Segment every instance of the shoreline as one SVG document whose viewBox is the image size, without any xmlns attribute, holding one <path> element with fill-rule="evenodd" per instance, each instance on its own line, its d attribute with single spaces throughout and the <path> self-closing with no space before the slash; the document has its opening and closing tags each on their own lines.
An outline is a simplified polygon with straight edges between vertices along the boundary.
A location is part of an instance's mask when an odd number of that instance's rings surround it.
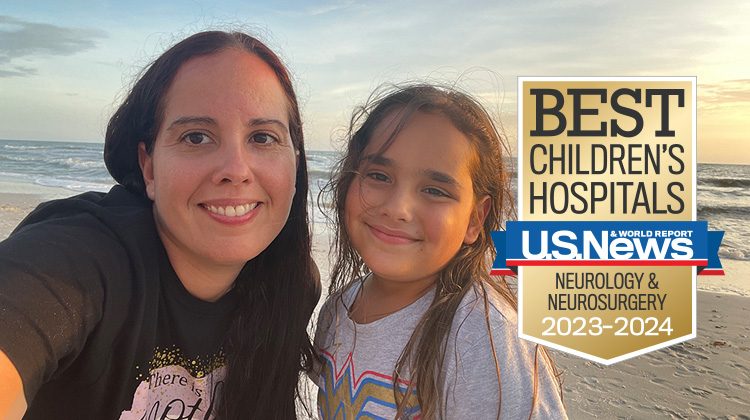
<svg viewBox="0 0 750 420">
<path fill-rule="evenodd" d="M 750 310 L 750 261 L 722 260 L 726 276 L 698 276 L 697 338 L 608 366 L 550 349 L 550 353 L 559 370 L 563 373 L 563 397 L 570 419 L 656 419 L 697 418 L 750 419 L 750 400 L 747 393 L 750 382 Z M 76 192 L 56 188 L 35 186 L 27 190 L 15 184 L 14 189 L 7 189 L 7 182 L 0 182 L 0 240 L 5 239 L 21 220 L 42 201 L 75 195 Z M 329 263 L 328 257 L 330 230 L 322 222 L 312 225 L 313 237 L 313 253 L 325 283 L 328 276 Z"/>
</svg>

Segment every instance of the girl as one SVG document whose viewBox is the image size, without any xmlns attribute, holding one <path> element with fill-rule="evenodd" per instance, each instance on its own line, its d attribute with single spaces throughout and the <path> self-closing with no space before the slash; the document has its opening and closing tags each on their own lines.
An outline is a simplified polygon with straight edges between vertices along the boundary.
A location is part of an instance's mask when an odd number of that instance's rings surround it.
<svg viewBox="0 0 750 420">
<path fill-rule="evenodd" d="M 331 294 L 321 312 L 315 342 L 324 361 L 319 376 L 319 414 L 323 419 L 367 417 L 389 419 L 566 419 L 554 367 L 543 348 L 517 338 L 516 299 L 503 278 L 496 280 L 489 277 L 493 253 L 490 231 L 499 230 L 513 208 L 502 152 L 508 149 L 485 110 L 471 98 L 456 91 L 421 84 L 397 89 L 355 112 L 350 128 L 348 148 L 328 188 L 337 211 L 336 260 L 332 268 Z"/>
</svg>

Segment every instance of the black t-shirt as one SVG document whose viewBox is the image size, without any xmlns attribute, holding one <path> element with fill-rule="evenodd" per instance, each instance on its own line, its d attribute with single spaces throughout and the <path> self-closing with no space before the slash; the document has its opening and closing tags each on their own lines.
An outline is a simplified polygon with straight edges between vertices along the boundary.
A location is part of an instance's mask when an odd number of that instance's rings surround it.
<svg viewBox="0 0 750 420">
<path fill-rule="evenodd" d="M 231 292 L 216 302 L 205 302 L 189 294 L 175 274 L 154 226 L 151 202 L 117 186 L 108 193 L 87 193 L 71 198 L 43 203 L 0 245 L 0 347 L 20 373 L 29 407 L 25 419 L 156 419 L 165 418 L 209 419 L 214 390 L 220 390 L 224 373 L 224 357 L 221 344 L 238 303 L 238 296 Z"/>
</svg>

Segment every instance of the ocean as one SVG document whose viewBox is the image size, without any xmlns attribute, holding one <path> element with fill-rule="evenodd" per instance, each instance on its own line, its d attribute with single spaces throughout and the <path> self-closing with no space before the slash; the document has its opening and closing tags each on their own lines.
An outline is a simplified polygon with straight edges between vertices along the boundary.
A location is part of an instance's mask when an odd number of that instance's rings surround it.
<svg viewBox="0 0 750 420">
<path fill-rule="evenodd" d="M 107 171 L 102 158 L 103 143 L 0 140 L 0 181 L 0 192 L 15 192 L 19 191 L 2 191 L 2 186 L 7 184 L 50 187 L 56 188 L 60 191 L 69 191 L 69 195 L 90 190 L 106 191 L 115 184 Z M 708 221 L 709 229 L 726 231 L 719 254 L 721 260 L 728 259 L 750 261 L 750 203 L 750 165 L 699 164 L 697 171 L 697 219 Z M 310 212 L 315 223 L 325 223 L 326 219 L 318 207 L 318 194 L 328 179 L 330 171 L 337 157 L 337 152 L 307 150 L 310 185 Z"/>
<path fill-rule="evenodd" d="M 60 192 L 46 198 L 55 198 L 87 191 L 108 191 L 115 183 L 107 170 L 103 160 L 103 143 L 93 143 L 53 141 L 24 141 L 0 139 L 0 180 L 15 187 L 11 190 L 3 191 L 0 183 L 0 192 L 27 192 L 22 188 L 14 188 L 19 184 L 30 184 L 29 187 L 38 186 L 54 188 Z M 307 150 L 307 154 L 311 196 L 310 205 L 311 213 L 315 221 L 325 223 L 325 218 L 316 205 L 318 194 L 327 181 L 336 156 L 334 151 L 313 151 Z"/>
</svg>

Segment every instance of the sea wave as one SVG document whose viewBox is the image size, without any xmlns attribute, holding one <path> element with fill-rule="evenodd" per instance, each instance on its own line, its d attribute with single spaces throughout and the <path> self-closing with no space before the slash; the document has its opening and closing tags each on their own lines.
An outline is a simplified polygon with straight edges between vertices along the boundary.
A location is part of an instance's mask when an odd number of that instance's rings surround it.
<svg viewBox="0 0 750 420">
<path fill-rule="evenodd" d="M 47 149 L 47 147 L 45 146 L 37 146 L 17 145 L 6 145 L 8 144 L 4 145 L 3 146 L 4 149 L 17 150 L 34 150 Z"/>
<path fill-rule="evenodd" d="M 36 162 L 43 161 L 37 158 L 20 156 L 9 155 L 0 155 L 0 159 L 9 161 L 14 162 Z"/>
<path fill-rule="evenodd" d="M 103 161 L 98 161 L 85 159 L 69 158 L 64 158 L 62 159 L 47 159 L 47 162 L 61 165 L 68 168 L 79 168 L 83 169 L 96 168 L 100 168 L 105 169 L 106 167 Z"/>
<path fill-rule="evenodd" d="M 312 180 L 321 180 L 327 182 L 329 179 L 331 174 L 330 170 L 316 170 L 310 169 L 308 172 L 308 178 Z"/>
<path fill-rule="evenodd" d="M 0 160 L 22 163 L 32 163 L 39 166 L 35 167 L 40 170 L 45 168 L 46 165 L 48 170 L 49 169 L 48 165 L 56 165 L 61 167 L 74 169 L 79 168 L 81 169 L 96 168 L 106 169 L 105 163 L 99 160 L 83 159 L 70 157 L 66 158 L 44 157 L 12 155 L 0 155 Z M 28 168 L 33 171 L 34 167 Z"/>
<path fill-rule="evenodd" d="M 724 188 L 746 188 L 750 187 L 750 179 L 742 178 L 726 178 L 722 177 L 708 178 L 702 178 L 698 177 L 698 185 L 714 186 Z"/>
<path fill-rule="evenodd" d="M 110 182 L 103 180 L 101 182 L 91 181 L 85 181 L 69 179 L 51 178 L 42 178 L 34 180 L 34 183 L 41 186 L 61 188 L 79 192 L 94 191 L 106 192 L 114 186 L 114 181 Z"/>
</svg>

